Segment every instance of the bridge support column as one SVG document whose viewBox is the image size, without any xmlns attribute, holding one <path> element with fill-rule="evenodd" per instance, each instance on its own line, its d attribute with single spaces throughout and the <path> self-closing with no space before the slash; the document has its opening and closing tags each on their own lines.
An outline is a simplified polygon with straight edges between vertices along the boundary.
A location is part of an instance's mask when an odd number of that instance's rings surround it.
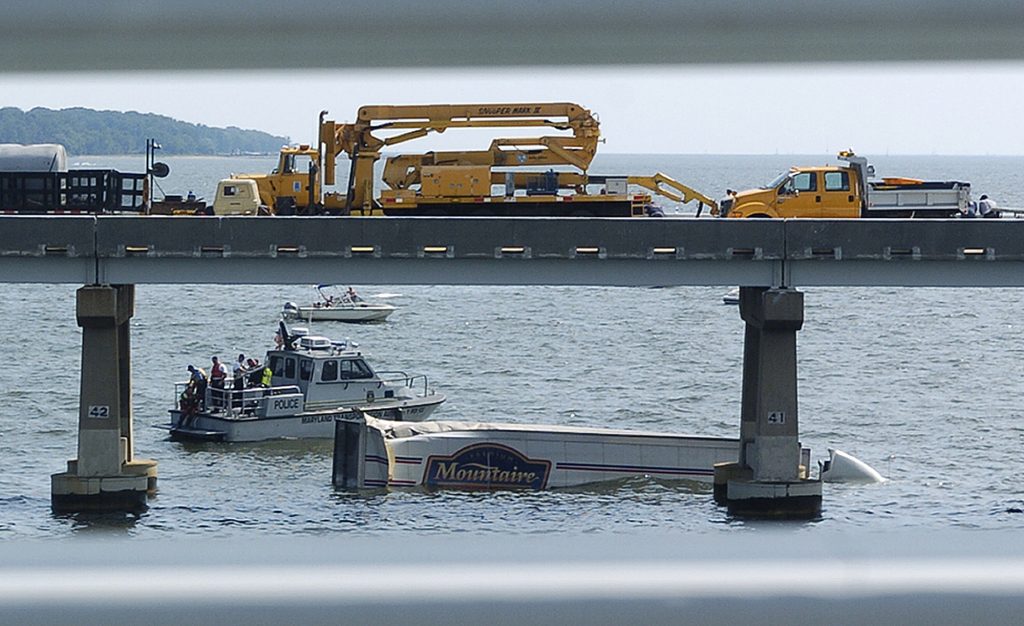
<svg viewBox="0 0 1024 626">
<path fill-rule="evenodd" d="M 88 285 L 77 290 L 77 321 L 82 330 L 82 349 L 78 453 L 77 459 L 68 461 L 67 471 L 51 475 L 52 508 L 55 512 L 112 511 L 138 512 L 146 509 L 147 495 L 156 491 L 156 461 L 134 458 L 133 444 L 130 348 L 130 319 L 134 312 L 134 285 Z"/>
<path fill-rule="evenodd" d="M 727 506 L 730 514 L 746 517 L 816 518 L 821 512 L 821 482 L 807 479 L 807 468 L 802 466 L 797 417 L 796 334 L 803 324 L 803 293 L 792 289 L 745 287 L 740 289 L 740 314 L 746 325 L 745 333 L 739 462 L 718 465 L 715 469 L 715 501 Z"/>
</svg>

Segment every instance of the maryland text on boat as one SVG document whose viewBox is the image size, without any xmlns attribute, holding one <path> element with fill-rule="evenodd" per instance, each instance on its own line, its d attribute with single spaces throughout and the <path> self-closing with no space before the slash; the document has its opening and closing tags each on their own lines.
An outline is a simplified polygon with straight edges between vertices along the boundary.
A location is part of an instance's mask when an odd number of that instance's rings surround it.
<svg viewBox="0 0 1024 626">
<path fill-rule="evenodd" d="M 282 312 L 285 319 L 296 319 L 308 321 L 327 321 L 360 322 L 383 321 L 396 310 L 395 306 L 385 303 L 369 302 L 357 295 L 350 286 L 347 291 L 337 294 L 329 292 L 336 285 L 320 284 L 315 287 L 321 299 L 307 306 L 299 306 L 291 302 L 286 302 Z"/>
<path fill-rule="evenodd" d="M 326 337 L 309 335 L 305 329 L 296 328 L 290 333 L 282 321 L 280 328 L 281 345 L 267 353 L 265 364 L 273 372 L 269 387 L 258 386 L 239 390 L 206 388 L 200 393 L 202 400 L 189 398 L 189 383 L 177 383 L 175 387 L 176 407 L 170 411 L 171 421 L 169 428 L 172 438 L 237 442 L 289 438 L 333 438 L 335 418 L 356 406 L 372 415 L 398 421 L 420 421 L 425 419 L 445 400 L 444 396 L 430 390 L 426 375 L 408 375 L 404 372 L 375 372 L 354 343 L 332 341 Z"/>
</svg>

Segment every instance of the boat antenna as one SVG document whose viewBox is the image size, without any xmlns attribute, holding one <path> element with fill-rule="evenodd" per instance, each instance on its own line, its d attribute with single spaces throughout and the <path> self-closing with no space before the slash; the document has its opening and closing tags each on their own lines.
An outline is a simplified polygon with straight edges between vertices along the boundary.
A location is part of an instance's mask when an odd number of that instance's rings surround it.
<svg viewBox="0 0 1024 626">
<path fill-rule="evenodd" d="M 279 324 L 279 332 L 281 336 L 283 344 L 285 350 L 295 350 L 293 342 L 295 337 L 289 334 L 284 321 L 280 319 Z"/>
</svg>

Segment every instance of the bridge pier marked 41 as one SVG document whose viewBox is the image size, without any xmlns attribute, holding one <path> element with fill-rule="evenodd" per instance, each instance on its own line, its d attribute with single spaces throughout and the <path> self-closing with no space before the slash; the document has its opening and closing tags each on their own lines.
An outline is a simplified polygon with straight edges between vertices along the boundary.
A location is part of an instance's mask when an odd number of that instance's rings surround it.
<svg viewBox="0 0 1024 626">
<path fill-rule="evenodd" d="M 821 514 L 821 481 L 808 479 L 808 468 L 802 466 L 797 417 L 796 333 L 803 325 L 803 293 L 792 288 L 740 287 L 740 314 L 746 325 L 745 334 L 739 459 L 737 463 L 721 464 L 715 467 L 715 500 L 727 506 L 730 514 L 742 517 L 795 518 L 814 518 Z"/>
</svg>

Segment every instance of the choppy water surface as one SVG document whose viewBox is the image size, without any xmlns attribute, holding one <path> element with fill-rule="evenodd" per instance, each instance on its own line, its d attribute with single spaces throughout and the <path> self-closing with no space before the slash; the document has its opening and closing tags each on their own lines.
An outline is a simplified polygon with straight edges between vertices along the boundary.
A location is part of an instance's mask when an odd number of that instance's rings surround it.
<svg viewBox="0 0 1024 626">
<path fill-rule="evenodd" d="M 313 298 L 312 281 L 298 278 L 292 287 L 139 285 L 132 329 L 136 455 L 159 461 L 159 493 L 148 512 L 136 518 L 55 517 L 49 512 L 50 476 L 76 455 L 80 336 L 74 317 L 74 286 L 3 285 L 0 312 L 8 327 L 3 345 L 9 362 L 0 372 L 0 538 L 109 534 L 157 537 L 338 533 L 590 533 L 643 529 L 733 531 L 753 527 L 730 518 L 713 504 L 709 486 L 638 479 L 594 488 L 527 493 L 487 493 L 396 491 L 360 494 L 334 492 L 330 482 L 330 443 L 298 441 L 232 445 L 175 443 L 151 425 L 166 422 L 175 381 L 184 380 L 188 362 L 208 364 L 210 355 L 261 354 L 270 344 L 281 303 Z M 853 453 L 893 480 L 883 485 L 825 485 L 823 519 L 798 526 L 806 531 L 856 529 L 1020 528 L 1024 520 L 1020 483 L 1024 417 L 1020 402 L 1024 289 L 868 289 L 806 288 L 805 328 L 798 335 L 801 436 L 817 460 L 830 446 Z M 378 368 L 423 373 L 449 398 L 436 418 L 608 426 L 734 437 L 738 430 L 743 327 L 736 308 L 721 304 L 722 288 L 477 287 L 362 285 L 355 275 L 351 281 L 365 295 L 389 292 L 400 309 L 387 323 L 369 325 L 317 324 L 314 332 L 357 340 Z M 657 167 L 711 192 L 728 176 L 748 176 L 750 185 L 766 180 L 790 157 L 693 157 L 667 157 L 678 171 L 656 165 L 660 157 L 623 157 L 603 170 Z M 922 176 L 992 181 L 1007 185 L 986 190 L 1010 206 L 1015 187 L 1000 178 L 1018 176 L 1022 159 L 903 158 Z M 216 180 L 227 170 L 263 169 L 263 164 L 242 168 L 233 160 L 189 160 L 199 174 Z"/>
</svg>

